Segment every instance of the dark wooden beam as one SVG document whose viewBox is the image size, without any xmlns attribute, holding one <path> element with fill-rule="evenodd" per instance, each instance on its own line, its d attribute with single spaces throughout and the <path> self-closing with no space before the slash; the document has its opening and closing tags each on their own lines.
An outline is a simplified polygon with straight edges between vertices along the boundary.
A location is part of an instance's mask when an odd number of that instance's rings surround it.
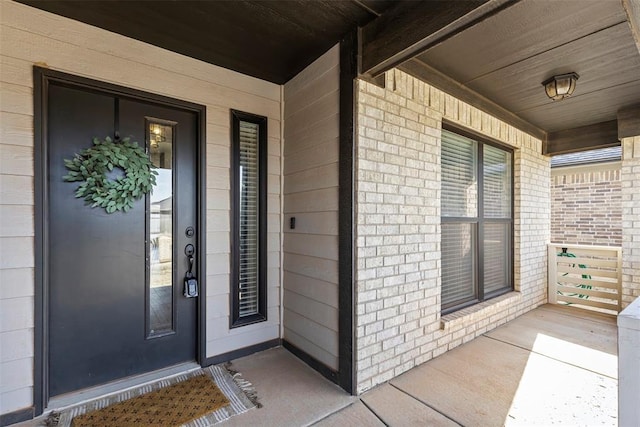
<svg viewBox="0 0 640 427">
<path fill-rule="evenodd" d="M 415 58 L 397 67 L 399 69 L 453 96 L 458 99 L 486 112 L 499 119 L 535 137 L 544 141 L 547 136 L 545 131 L 526 121 L 520 117 L 481 95 L 419 60 Z"/>
<path fill-rule="evenodd" d="M 605 148 L 620 145 L 618 137 L 618 121 L 614 120 L 560 131 L 549 133 L 546 143 L 543 144 L 543 155 L 553 155 L 584 151 L 601 148 Z"/>
<path fill-rule="evenodd" d="M 360 73 L 374 77 L 396 66 L 504 9 L 520 0 L 500 0 L 410 1 L 399 1 L 399 2 L 377 18 L 362 28 L 360 41 L 361 53 Z"/>
<path fill-rule="evenodd" d="M 636 136 L 640 136 L 640 104 L 632 107 L 622 109 L 617 113 L 618 133 L 618 137 L 619 139 Z"/>
</svg>

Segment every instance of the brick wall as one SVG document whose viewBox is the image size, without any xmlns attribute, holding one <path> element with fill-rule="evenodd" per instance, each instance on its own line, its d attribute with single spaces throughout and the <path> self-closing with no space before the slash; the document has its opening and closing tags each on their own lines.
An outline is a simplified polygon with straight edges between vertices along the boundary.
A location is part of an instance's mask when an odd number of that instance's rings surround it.
<svg viewBox="0 0 640 427">
<path fill-rule="evenodd" d="M 546 298 L 546 245 L 549 241 L 550 191 L 550 160 L 540 155 L 542 142 L 398 70 L 386 73 L 386 90 L 364 81 L 358 81 L 358 129 L 356 161 L 356 199 L 357 221 L 356 226 L 357 390 L 361 392 L 390 379 L 503 323 L 545 302 Z M 514 215 L 515 246 L 514 261 L 515 291 L 497 298 L 442 317 L 440 313 L 441 262 L 440 245 L 440 158 L 441 129 L 443 118 L 514 147 L 515 210 Z"/>
<path fill-rule="evenodd" d="M 622 226 L 624 231 L 622 242 L 622 280 L 622 302 L 623 308 L 640 296 L 640 193 L 637 186 L 638 176 L 640 176 L 640 136 L 629 138 L 623 138 L 622 143 L 623 149 L 621 175 L 622 197 Z"/>
<path fill-rule="evenodd" d="M 552 170 L 551 187 L 551 241 L 555 243 L 613 246 L 622 246 L 622 226 L 620 162 L 597 165 L 588 165 L 575 167 L 557 168 Z"/>
</svg>

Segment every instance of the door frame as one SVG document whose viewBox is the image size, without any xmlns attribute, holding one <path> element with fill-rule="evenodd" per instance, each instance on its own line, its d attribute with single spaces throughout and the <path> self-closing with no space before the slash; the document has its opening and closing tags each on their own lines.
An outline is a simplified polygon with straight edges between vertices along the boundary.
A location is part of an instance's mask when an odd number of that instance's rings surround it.
<svg viewBox="0 0 640 427">
<path fill-rule="evenodd" d="M 150 102 L 167 107 L 179 109 L 195 113 L 197 118 L 197 145 L 196 154 L 199 159 L 196 166 L 197 204 L 196 208 L 197 240 L 200 248 L 196 253 L 197 277 L 200 285 L 196 316 L 197 320 L 196 341 L 197 341 L 196 362 L 202 365 L 206 360 L 206 238 L 206 106 L 160 95 L 40 67 L 33 66 L 34 88 L 34 155 L 35 159 L 34 178 L 34 223 L 35 229 L 34 246 L 35 269 L 34 324 L 34 406 L 36 416 L 42 414 L 49 401 L 48 386 L 49 375 L 48 368 L 49 349 L 48 324 L 49 317 L 48 306 L 49 295 L 48 268 L 48 255 L 49 240 L 48 229 L 49 219 L 48 204 L 49 200 L 48 187 L 48 104 L 49 86 L 52 82 L 87 90 L 110 94 L 140 101 Z"/>
</svg>

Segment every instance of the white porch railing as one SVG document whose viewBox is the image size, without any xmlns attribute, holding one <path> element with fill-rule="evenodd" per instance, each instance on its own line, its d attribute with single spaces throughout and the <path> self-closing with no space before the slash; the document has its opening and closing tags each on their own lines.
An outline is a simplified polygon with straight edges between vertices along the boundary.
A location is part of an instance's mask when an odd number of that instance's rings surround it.
<svg viewBox="0 0 640 427">
<path fill-rule="evenodd" d="M 622 262 L 620 247 L 591 246 L 581 245 L 551 244 L 548 247 L 548 299 L 550 304 L 563 304 L 600 312 L 618 314 L 621 310 Z"/>
</svg>

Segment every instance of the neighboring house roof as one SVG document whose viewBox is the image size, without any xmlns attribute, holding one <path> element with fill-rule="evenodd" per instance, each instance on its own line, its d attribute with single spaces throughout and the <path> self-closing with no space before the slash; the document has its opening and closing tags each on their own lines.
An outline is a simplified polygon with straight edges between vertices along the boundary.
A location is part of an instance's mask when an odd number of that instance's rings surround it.
<svg viewBox="0 0 640 427">
<path fill-rule="evenodd" d="M 551 159 L 551 168 L 598 163 L 617 161 L 621 160 L 621 152 L 622 154 L 621 146 L 607 148 L 559 155 L 553 156 Z"/>
</svg>

